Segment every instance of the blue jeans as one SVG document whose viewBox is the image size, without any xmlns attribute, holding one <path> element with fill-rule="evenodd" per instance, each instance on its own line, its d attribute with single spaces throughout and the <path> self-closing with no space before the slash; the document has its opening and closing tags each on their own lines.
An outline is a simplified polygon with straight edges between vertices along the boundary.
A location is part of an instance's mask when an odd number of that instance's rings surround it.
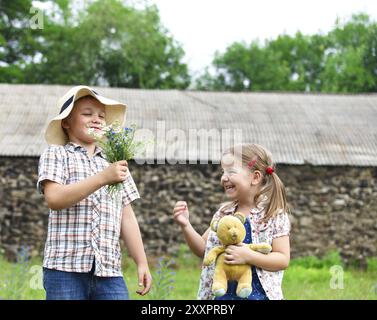
<svg viewBox="0 0 377 320">
<path fill-rule="evenodd" d="M 100 277 L 94 276 L 94 268 L 88 273 L 68 272 L 44 268 L 43 269 L 43 283 L 46 293 L 46 300 L 129 300 L 128 290 L 123 277 Z"/>
</svg>

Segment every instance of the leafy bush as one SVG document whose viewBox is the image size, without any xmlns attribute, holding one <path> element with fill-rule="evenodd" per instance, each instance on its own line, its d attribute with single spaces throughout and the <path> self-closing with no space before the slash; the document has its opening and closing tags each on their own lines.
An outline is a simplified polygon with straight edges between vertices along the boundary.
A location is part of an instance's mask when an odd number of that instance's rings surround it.
<svg viewBox="0 0 377 320">
<path fill-rule="evenodd" d="M 335 265 L 338 265 L 343 266 L 343 262 L 341 257 L 339 251 L 329 251 L 329 252 L 324 255 L 324 256 L 320 258 L 315 256 L 309 256 L 297 258 L 291 260 L 290 266 L 300 266 L 304 268 L 314 268 L 318 269 L 325 268 L 329 268 Z"/>
<path fill-rule="evenodd" d="M 377 272 L 377 258 L 368 258 L 366 259 L 367 263 L 367 269 L 368 271 L 372 271 Z"/>
</svg>

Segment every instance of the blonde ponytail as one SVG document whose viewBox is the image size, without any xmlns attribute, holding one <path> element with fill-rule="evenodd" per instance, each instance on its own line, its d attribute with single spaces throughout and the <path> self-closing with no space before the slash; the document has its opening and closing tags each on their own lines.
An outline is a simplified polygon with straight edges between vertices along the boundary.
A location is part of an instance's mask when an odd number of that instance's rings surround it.
<svg viewBox="0 0 377 320">
<path fill-rule="evenodd" d="M 266 182 L 260 193 L 256 195 L 256 199 L 262 199 L 266 196 L 268 200 L 267 205 L 265 216 L 263 218 L 263 222 L 266 222 L 273 217 L 282 212 L 286 212 L 289 213 L 289 208 L 286 196 L 285 187 L 278 175 L 274 172 L 266 177 Z M 258 203 L 258 200 L 255 201 Z"/>
</svg>

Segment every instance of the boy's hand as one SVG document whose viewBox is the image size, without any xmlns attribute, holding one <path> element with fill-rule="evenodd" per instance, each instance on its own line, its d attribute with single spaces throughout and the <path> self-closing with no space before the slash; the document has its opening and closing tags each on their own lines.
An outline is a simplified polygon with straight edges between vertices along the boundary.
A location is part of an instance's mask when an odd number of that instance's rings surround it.
<svg viewBox="0 0 377 320">
<path fill-rule="evenodd" d="M 152 278 L 151 274 L 147 265 L 141 265 L 137 267 L 138 275 L 138 281 L 139 289 L 135 292 L 142 296 L 146 294 L 150 291 L 152 282 Z"/>
<path fill-rule="evenodd" d="M 124 181 L 125 180 L 127 176 L 128 164 L 126 160 L 122 160 L 111 164 L 105 169 L 101 172 L 99 174 L 101 175 L 104 182 L 104 185 L 109 185 Z"/>
<path fill-rule="evenodd" d="M 175 206 L 173 210 L 173 217 L 176 222 L 182 227 L 184 227 L 188 225 L 189 223 L 189 213 L 187 203 L 184 201 L 178 201 Z"/>
</svg>

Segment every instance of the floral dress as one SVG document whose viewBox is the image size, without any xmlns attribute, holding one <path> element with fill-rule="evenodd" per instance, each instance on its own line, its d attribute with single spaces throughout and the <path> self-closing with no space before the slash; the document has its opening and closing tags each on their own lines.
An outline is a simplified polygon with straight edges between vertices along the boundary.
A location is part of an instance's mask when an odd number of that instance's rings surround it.
<svg viewBox="0 0 377 320">
<path fill-rule="evenodd" d="M 266 208 L 265 202 L 262 203 L 250 211 L 251 240 L 255 243 L 260 243 L 265 242 L 272 245 L 273 239 L 284 236 L 289 236 L 290 232 L 290 223 L 288 215 L 286 212 L 281 212 L 272 218 L 266 223 L 262 222 Z M 255 267 L 255 272 L 252 277 L 256 279 L 255 274 L 256 274 L 265 293 L 268 299 L 273 300 L 279 300 L 283 299 L 282 287 L 282 282 L 284 271 L 274 271 L 274 272 Z M 201 300 L 210 300 L 216 298 L 212 293 L 212 287 L 215 265 L 214 263 L 208 266 L 203 265 L 200 280 L 198 294 L 197 298 Z M 221 245 L 216 233 L 211 230 L 209 233 L 206 245 L 205 256 L 214 247 Z M 214 215 L 214 217 L 219 218 L 228 214 L 234 214 L 237 208 L 237 204 L 233 207 L 228 209 L 222 213 L 220 208 Z"/>
</svg>

